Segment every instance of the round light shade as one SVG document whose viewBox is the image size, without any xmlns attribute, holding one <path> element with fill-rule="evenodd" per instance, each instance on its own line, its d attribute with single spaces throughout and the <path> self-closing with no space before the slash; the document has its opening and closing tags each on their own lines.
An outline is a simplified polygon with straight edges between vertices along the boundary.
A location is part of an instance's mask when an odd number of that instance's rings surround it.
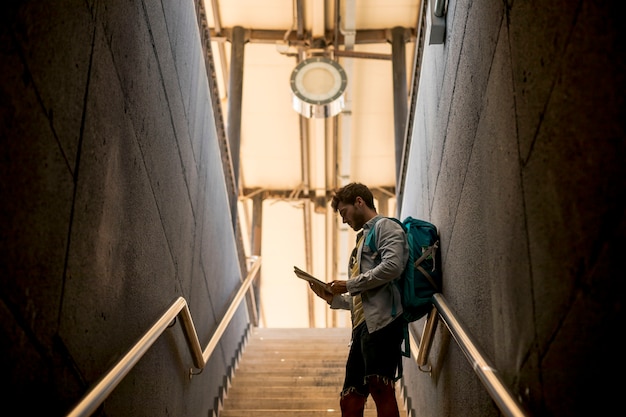
<svg viewBox="0 0 626 417">
<path fill-rule="evenodd" d="M 322 118 L 334 116 L 342 110 L 344 105 L 343 94 L 347 85 L 347 76 L 342 67 L 336 62 L 324 57 L 314 57 L 302 61 L 293 69 L 291 76 L 291 87 L 293 94 L 292 106 L 297 112 L 308 118 Z"/>
</svg>

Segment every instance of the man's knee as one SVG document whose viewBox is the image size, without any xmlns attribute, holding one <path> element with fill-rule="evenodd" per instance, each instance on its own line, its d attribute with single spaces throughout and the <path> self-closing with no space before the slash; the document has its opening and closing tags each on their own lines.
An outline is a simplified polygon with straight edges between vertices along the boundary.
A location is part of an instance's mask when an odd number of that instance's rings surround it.
<svg viewBox="0 0 626 417">
<path fill-rule="evenodd" d="M 365 405 L 367 397 L 360 394 L 354 390 L 349 390 L 342 393 L 340 401 L 340 405 L 343 416 L 362 415 Z"/>
</svg>

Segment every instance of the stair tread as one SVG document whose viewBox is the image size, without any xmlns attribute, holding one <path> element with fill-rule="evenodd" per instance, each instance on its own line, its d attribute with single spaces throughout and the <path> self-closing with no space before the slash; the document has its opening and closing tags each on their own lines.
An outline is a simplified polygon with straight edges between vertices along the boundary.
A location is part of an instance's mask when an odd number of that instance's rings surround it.
<svg viewBox="0 0 626 417">
<path fill-rule="evenodd" d="M 247 417 L 253 415 L 257 417 L 279 417 L 286 416 L 295 417 L 340 416 L 339 400 L 345 371 L 345 362 L 349 351 L 350 329 L 342 328 L 252 328 L 231 381 L 231 385 L 225 394 L 220 417 Z M 376 406 L 369 396 L 365 411 L 365 417 L 376 416 Z M 401 409 L 400 416 L 406 417 L 406 411 L 402 410 L 403 403 L 398 393 L 398 403 Z"/>
<path fill-rule="evenodd" d="M 267 368 L 244 365 L 236 370 L 236 375 L 255 376 L 262 378 L 265 376 L 303 376 L 328 375 L 333 376 L 337 374 L 344 375 L 344 367 L 320 367 L 313 368 L 301 367 L 285 367 Z"/>
<path fill-rule="evenodd" d="M 342 385 L 343 381 L 343 375 L 339 375 L 335 377 L 319 377 L 307 376 L 303 377 L 283 376 L 276 376 L 260 378 L 256 376 L 252 377 L 244 376 L 235 375 L 232 382 L 233 386 L 252 386 L 261 384 L 268 387 L 271 384 L 279 386 L 326 386 L 331 385 L 333 386 Z"/>
<path fill-rule="evenodd" d="M 251 349 L 246 352 L 246 358 L 279 358 L 291 360 L 301 359 L 303 357 L 318 358 L 321 360 L 325 358 L 346 358 L 349 348 L 348 346 L 338 346 L 331 349 L 314 351 L 300 350 L 288 350 L 284 349 L 280 350 L 265 350 Z"/>
<path fill-rule="evenodd" d="M 310 387 L 302 386 L 260 386 L 256 386 L 242 387 L 234 386 L 229 389 L 227 395 L 228 400 L 229 400 L 241 397 L 264 397 L 264 396 L 276 398 L 296 398 L 308 395 L 312 392 Z M 327 397 L 338 397 L 341 390 L 341 385 L 335 386 L 328 385 L 326 386 L 315 386 L 315 395 Z"/>
<path fill-rule="evenodd" d="M 259 410 L 255 409 L 241 410 L 225 410 L 220 413 L 220 417 L 248 417 L 252 416 L 257 417 L 326 417 L 341 416 L 341 411 L 338 409 L 312 410 Z M 376 417 L 377 415 L 375 408 L 374 410 L 366 410 L 363 417 Z M 401 416 L 406 415 L 401 413 Z"/>
</svg>

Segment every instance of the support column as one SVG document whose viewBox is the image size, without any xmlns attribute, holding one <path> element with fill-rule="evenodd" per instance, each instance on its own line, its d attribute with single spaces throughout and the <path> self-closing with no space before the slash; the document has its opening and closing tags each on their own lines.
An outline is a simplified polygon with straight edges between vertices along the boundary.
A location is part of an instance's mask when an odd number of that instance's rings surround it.
<svg viewBox="0 0 626 417">
<path fill-rule="evenodd" d="M 251 255 L 262 257 L 262 240 L 263 208 L 264 193 L 259 193 L 253 197 L 252 220 L 251 234 L 250 239 L 250 249 Z M 259 315 L 261 316 L 261 320 L 265 323 L 264 316 L 260 310 L 259 312 L 260 300 L 260 290 L 262 278 L 262 265 L 258 273 L 258 277 L 253 284 L 253 288 L 255 304 L 254 306 L 255 312 L 254 316 L 256 320 L 255 326 L 259 324 Z"/>
<path fill-rule="evenodd" d="M 233 228 L 236 228 L 237 221 L 239 186 L 240 159 L 241 125 L 243 81 L 245 35 L 245 30 L 240 26 L 235 26 L 232 31 L 230 72 L 228 92 L 228 108 L 227 135 L 230 147 L 235 185 L 235 195 L 231 204 L 231 213 L 233 221 Z"/>
<path fill-rule="evenodd" d="M 392 61 L 393 83 L 394 105 L 394 121 L 395 143 L 396 179 L 396 187 L 400 181 L 400 173 L 404 143 L 404 138 L 406 127 L 408 100 L 407 75 L 406 68 L 406 53 L 405 48 L 406 42 L 405 29 L 401 27 L 395 27 L 391 30 L 392 34 Z"/>
</svg>

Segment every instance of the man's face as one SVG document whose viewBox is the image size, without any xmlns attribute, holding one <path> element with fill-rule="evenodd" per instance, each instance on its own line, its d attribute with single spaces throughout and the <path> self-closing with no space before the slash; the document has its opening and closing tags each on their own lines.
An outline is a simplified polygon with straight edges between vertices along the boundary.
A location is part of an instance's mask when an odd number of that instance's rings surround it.
<svg viewBox="0 0 626 417">
<path fill-rule="evenodd" d="M 342 218 L 343 223 L 348 224 L 354 231 L 358 231 L 362 228 L 365 223 L 365 217 L 363 211 L 365 205 L 363 200 L 358 196 L 354 204 L 347 204 L 340 202 L 337 207 L 339 213 Z"/>
</svg>

